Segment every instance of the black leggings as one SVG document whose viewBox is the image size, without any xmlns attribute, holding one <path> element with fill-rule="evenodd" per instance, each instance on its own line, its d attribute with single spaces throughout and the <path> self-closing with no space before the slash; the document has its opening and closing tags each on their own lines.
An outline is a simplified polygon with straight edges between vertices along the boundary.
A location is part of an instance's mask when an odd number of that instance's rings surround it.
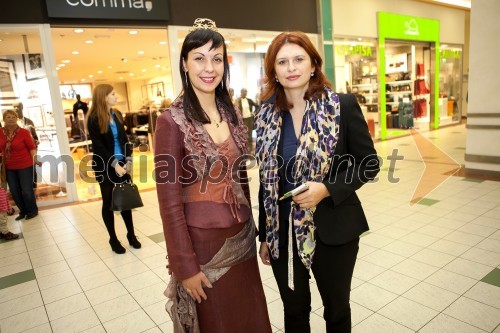
<svg viewBox="0 0 500 333">
<path fill-rule="evenodd" d="M 110 237 L 110 240 L 117 240 L 114 223 L 114 212 L 110 209 L 112 202 L 112 193 L 114 188 L 114 184 L 107 180 L 99 182 L 102 198 L 103 205 L 102 206 L 102 217 Z M 131 210 L 121 211 L 121 215 L 125 223 L 127 231 L 127 237 L 131 237 L 135 235 Z"/>
</svg>

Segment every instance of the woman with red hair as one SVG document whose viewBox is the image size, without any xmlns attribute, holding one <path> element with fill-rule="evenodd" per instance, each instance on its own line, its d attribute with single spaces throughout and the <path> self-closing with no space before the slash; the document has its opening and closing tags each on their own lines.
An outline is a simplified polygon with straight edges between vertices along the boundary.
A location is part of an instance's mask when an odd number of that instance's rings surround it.
<svg viewBox="0 0 500 333">
<path fill-rule="evenodd" d="M 279 34 L 269 46 L 265 60 L 266 90 L 262 96 L 263 103 L 255 119 L 255 126 L 257 134 L 256 153 L 261 181 L 259 195 L 259 238 L 261 244 L 259 253 L 263 263 L 272 267 L 284 306 L 285 332 L 310 333 L 309 319 L 311 308 L 310 278 L 309 271 L 313 272 L 319 292 L 323 301 L 327 332 L 351 332 L 351 317 L 349 301 L 351 281 L 357 253 L 360 234 L 368 230 L 367 220 L 355 191 L 368 181 L 374 179 L 379 169 L 376 152 L 360 108 L 354 95 L 335 94 L 321 69 L 323 61 L 307 36 L 300 31 Z M 308 189 L 291 197 L 284 194 L 303 184 Z"/>
</svg>

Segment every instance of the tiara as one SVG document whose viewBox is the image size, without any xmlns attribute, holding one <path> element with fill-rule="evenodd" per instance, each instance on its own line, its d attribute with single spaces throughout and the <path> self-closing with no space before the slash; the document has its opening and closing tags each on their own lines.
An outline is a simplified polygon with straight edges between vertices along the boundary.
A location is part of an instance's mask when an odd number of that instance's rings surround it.
<svg viewBox="0 0 500 333">
<path fill-rule="evenodd" d="M 189 30 L 190 32 L 202 29 L 209 29 L 213 31 L 218 32 L 217 26 L 213 20 L 206 18 L 197 18 L 194 22 L 193 27 Z"/>
</svg>

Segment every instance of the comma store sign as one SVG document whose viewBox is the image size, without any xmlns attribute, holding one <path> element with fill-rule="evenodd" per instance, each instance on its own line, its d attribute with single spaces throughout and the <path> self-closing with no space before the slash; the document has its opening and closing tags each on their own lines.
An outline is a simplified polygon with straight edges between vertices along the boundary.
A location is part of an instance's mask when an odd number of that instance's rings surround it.
<svg viewBox="0 0 500 333">
<path fill-rule="evenodd" d="M 168 0 L 46 0 L 48 16 L 52 18 L 71 18 L 94 19 L 116 19 L 139 20 L 159 20 L 163 21 L 169 19 L 169 15 Z"/>
</svg>

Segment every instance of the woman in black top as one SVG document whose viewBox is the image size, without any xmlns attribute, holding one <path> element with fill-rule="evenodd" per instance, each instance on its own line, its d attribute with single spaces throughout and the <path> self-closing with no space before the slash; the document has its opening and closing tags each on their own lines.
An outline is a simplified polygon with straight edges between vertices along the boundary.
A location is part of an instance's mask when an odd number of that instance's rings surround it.
<svg viewBox="0 0 500 333">
<path fill-rule="evenodd" d="M 349 301 L 351 280 L 358 250 L 359 235 L 368 229 L 367 220 L 355 191 L 368 181 L 373 179 L 379 170 L 379 164 L 366 122 L 354 95 L 335 94 L 321 69 L 322 59 L 307 36 L 299 31 L 279 34 L 269 46 L 265 59 L 266 89 L 262 98 L 265 102 L 261 106 L 255 118 L 255 126 L 257 134 L 256 157 L 260 165 L 259 224 L 260 256 L 264 264 L 272 266 L 284 307 L 285 332 L 310 333 L 309 315 L 311 310 L 310 271 L 314 274 L 317 286 L 323 302 L 327 332 L 351 332 L 351 317 Z M 309 189 L 292 197 L 280 199 L 283 195 L 302 184 L 306 184 Z"/>
<path fill-rule="evenodd" d="M 94 88 L 92 100 L 92 106 L 89 112 L 87 120 L 87 124 L 90 140 L 91 138 L 93 149 L 93 168 L 100 187 L 103 202 L 102 211 L 102 217 L 110 237 L 109 242 L 113 251 L 119 254 L 125 253 L 126 251 L 117 238 L 114 226 L 114 212 L 110 209 L 112 202 L 112 193 L 115 184 L 123 182 L 130 179 L 128 173 L 131 167 L 132 161 L 131 155 L 132 151 L 131 146 L 125 133 L 122 116 L 119 111 L 115 111 L 111 108 L 117 103 L 117 97 L 111 85 L 105 84 L 100 84 Z M 127 230 L 127 238 L 131 246 L 137 249 L 141 247 L 141 243 L 137 239 L 134 232 L 132 214 L 131 210 L 121 211 L 121 215 L 124 220 Z"/>
</svg>

